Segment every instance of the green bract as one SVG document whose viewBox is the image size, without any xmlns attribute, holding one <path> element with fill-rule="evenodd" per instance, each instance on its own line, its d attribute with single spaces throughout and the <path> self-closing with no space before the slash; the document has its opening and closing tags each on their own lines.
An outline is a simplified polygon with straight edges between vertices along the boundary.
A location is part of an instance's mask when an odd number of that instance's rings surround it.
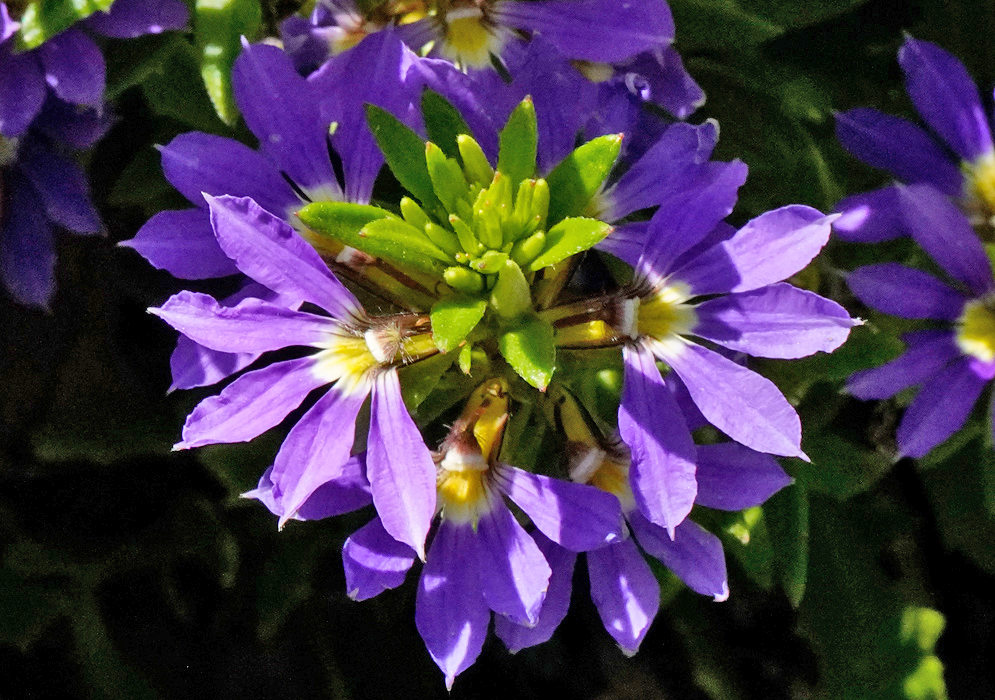
<svg viewBox="0 0 995 700">
<path fill-rule="evenodd" d="M 434 92 L 425 92 L 422 103 L 427 133 L 433 140 L 425 141 L 388 112 L 368 104 L 368 122 L 394 176 L 413 196 L 400 199 L 396 215 L 374 206 L 327 202 L 310 204 L 298 213 L 302 222 L 316 233 L 389 264 L 401 274 L 417 277 L 436 297 L 429 312 L 435 341 L 442 353 L 462 347 L 459 366 L 468 373 L 471 366 L 469 343 L 497 350 L 520 377 L 540 390 L 547 387 L 555 367 L 554 330 L 538 313 L 545 304 L 542 288 L 560 288 L 572 270 L 571 258 L 593 247 L 613 230 L 609 224 L 584 215 L 595 193 L 601 188 L 618 155 L 621 136 L 602 136 L 574 150 L 545 180 L 537 172 L 537 122 L 533 103 L 528 97 L 514 109 L 499 136 L 500 147 L 496 167 L 490 162 L 456 109 Z"/>
</svg>

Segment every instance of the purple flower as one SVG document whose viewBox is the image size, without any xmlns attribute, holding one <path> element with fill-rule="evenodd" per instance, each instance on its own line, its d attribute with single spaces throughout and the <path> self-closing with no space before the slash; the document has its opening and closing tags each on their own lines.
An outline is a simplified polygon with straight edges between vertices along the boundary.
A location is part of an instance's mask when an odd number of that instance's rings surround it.
<svg viewBox="0 0 995 700">
<path fill-rule="evenodd" d="M 955 433 L 965 422 L 984 387 L 995 375 L 995 289 L 990 262 L 968 219 L 948 198 L 926 183 L 895 188 L 906 228 L 947 275 L 947 283 L 926 272 L 894 263 L 882 263 L 859 268 L 848 276 L 849 287 L 862 302 L 885 313 L 904 318 L 932 320 L 935 327 L 906 334 L 907 351 L 897 359 L 878 368 L 857 372 L 848 380 L 847 389 L 856 397 L 867 400 L 888 398 L 909 387 L 922 386 L 903 415 L 896 434 L 900 454 L 920 458 Z"/>
<path fill-rule="evenodd" d="M 401 398 L 396 367 L 436 353 L 435 346 L 420 317 L 408 315 L 371 319 L 350 292 L 335 278 L 317 253 L 287 224 L 249 199 L 206 196 L 211 220 L 220 247 L 242 273 L 285 298 L 313 304 L 331 315 L 322 316 L 251 297 L 226 307 L 206 295 L 182 291 L 153 312 L 197 344 L 222 353 L 261 353 L 288 347 L 311 347 L 311 355 L 275 363 L 243 374 L 217 395 L 202 401 L 188 417 L 178 449 L 217 443 L 248 441 L 280 423 L 316 388 L 332 385 L 290 430 L 268 476 L 280 494 L 281 526 L 296 513 L 321 485 L 340 477 L 351 455 L 357 414 L 368 396 L 372 398 L 366 464 L 373 499 L 387 532 L 423 556 L 424 542 L 435 507 L 435 469 L 430 455 Z"/>
<path fill-rule="evenodd" d="M 988 120 L 976 86 L 961 63 L 953 56 L 934 44 L 908 37 L 898 54 L 909 96 L 929 129 L 924 129 L 910 121 L 868 108 L 856 108 L 837 116 L 837 136 L 844 147 L 863 162 L 886 171 L 903 183 L 932 186 L 958 204 L 983 237 L 991 238 L 995 213 L 995 152 Z M 901 209 L 910 200 L 900 196 L 894 184 L 880 189 L 847 197 L 836 206 L 843 215 L 835 226 L 838 235 L 845 240 L 872 242 L 887 240 L 911 232 L 905 223 L 909 215 Z"/>
<path fill-rule="evenodd" d="M 630 484 L 630 459 L 623 445 L 598 443 L 583 422 L 566 420 L 571 450 L 571 478 L 582 483 L 590 483 L 618 498 L 633 536 L 586 554 L 592 599 L 607 630 L 627 655 L 635 654 L 657 613 L 660 599 L 659 584 L 639 549 L 659 560 L 692 590 L 722 602 L 729 596 L 724 555 L 720 540 L 687 518 L 670 533 L 647 519 L 638 508 Z M 758 505 L 792 481 L 774 459 L 732 442 L 700 446 L 697 455 L 698 491 L 696 505 L 733 511 Z M 576 554 L 537 534 L 536 539 L 552 570 L 547 597 L 537 623 L 527 628 L 504 616 L 496 619 L 495 631 L 512 652 L 547 641 L 568 612 Z"/>
<path fill-rule="evenodd" d="M 102 225 L 90 197 L 84 173 L 63 150 L 63 145 L 77 149 L 88 148 L 104 134 L 111 121 L 104 111 L 105 61 L 88 31 L 110 37 L 125 37 L 183 27 L 188 13 L 184 4 L 176 0 L 152 4 L 131 0 L 118 0 L 109 13 L 98 12 L 32 50 L 15 52 L 15 45 L 19 23 L 12 19 L 5 3 L 0 3 L 0 279 L 11 294 L 23 304 L 46 308 L 54 295 L 54 231 L 56 226 L 81 234 L 101 233 Z"/>
</svg>

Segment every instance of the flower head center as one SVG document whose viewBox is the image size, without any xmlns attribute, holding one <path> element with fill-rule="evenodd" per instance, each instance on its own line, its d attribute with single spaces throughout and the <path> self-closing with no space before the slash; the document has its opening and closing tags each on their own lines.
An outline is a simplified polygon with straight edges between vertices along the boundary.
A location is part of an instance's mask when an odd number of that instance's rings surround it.
<svg viewBox="0 0 995 700">
<path fill-rule="evenodd" d="M 966 354 L 985 362 L 992 362 L 995 358 L 995 311 L 992 300 L 975 300 L 967 303 L 963 312 L 957 323 L 956 341 L 959 348 Z"/>
<path fill-rule="evenodd" d="M 697 322 L 697 317 L 693 307 L 686 303 L 691 295 L 688 286 L 680 282 L 661 287 L 650 296 L 641 299 L 638 307 L 636 325 L 639 335 L 661 340 L 672 336 L 690 334 Z"/>
<path fill-rule="evenodd" d="M 449 10 L 445 15 L 443 22 L 445 35 L 440 50 L 446 57 L 464 67 L 485 68 L 490 64 L 490 53 L 499 54 L 505 42 L 505 32 L 491 22 L 478 5 Z"/>
<path fill-rule="evenodd" d="M 995 240 L 995 154 L 986 154 L 973 163 L 964 165 L 965 180 L 964 185 L 964 198 L 963 205 L 970 220 L 984 240 Z"/>
</svg>

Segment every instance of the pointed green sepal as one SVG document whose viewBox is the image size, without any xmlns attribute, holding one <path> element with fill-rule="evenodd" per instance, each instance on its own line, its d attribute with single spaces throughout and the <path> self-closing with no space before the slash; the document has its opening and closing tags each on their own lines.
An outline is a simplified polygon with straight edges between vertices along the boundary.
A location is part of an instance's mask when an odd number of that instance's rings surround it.
<svg viewBox="0 0 995 700">
<path fill-rule="evenodd" d="M 543 250 L 546 246 L 546 237 L 544 231 L 538 231 L 528 237 L 515 243 L 510 254 L 511 258 L 520 266 L 525 267 L 537 257 Z"/>
<path fill-rule="evenodd" d="M 437 201 L 425 159 L 425 141 L 390 113 L 372 104 L 365 105 L 368 126 L 373 134 L 390 170 L 401 184 L 419 200 L 423 207 L 431 211 L 435 208 Z"/>
<path fill-rule="evenodd" d="M 487 307 L 486 299 L 462 297 L 450 297 L 438 301 L 432 306 L 431 317 L 433 338 L 440 351 L 444 353 L 456 348 L 477 325 L 482 319 Z"/>
<path fill-rule="evenodd" d="M 465 267 L 459 266 L 453 266 L 445 269 L 443 276 L 446 283 L 455 290 L 473 294 L 483 291 L 484 285 L 484 278 L 478 273 Z"/>
<path fill-rule="evenodd" d="M 427 134 L 430 141 L 438 145 L 449 158 L 458 158 L 460 153 L 457 147 L 457 140 L 460 135 L 466 135 L 471 133 L 470 129 L 456 108 L 441 95 L 431 90 L 425 90 L 422 95 L 421 107 Z"/>
<path fill-rule="evenodd" d="M 493 250 L 488 250 L 477 260 L 473 262 L 472 267 L 480 272 L 484 274 L 494 274 L 500 271 L 508 259 L 508 255 L 502 252 Z"/>
<path fill-rule="evenodd" d="M 463 162 L 464 171 L 471 183 L 484 187 L 493 180 L 494 171 L 478 143 L 470 136 L 462 134 L 457 137 L 458 150 Z"/>
<path fill-rule="evenodd" d="M 445 209 L 451 213 L 456 211 L 458 201 L 469 198 L 469 186 L 457 161 L 447 157 L 440 147 L 430 141 L 425 144 L 425 159 L 434 192 Z"/>
<path fill-rule="evenodd" d="M 457 236 L 452 232 L 433 222 L 429 222 L 424 225 L 423 230 L 428 240 L 454 258 L 459 253 L 464 251 Z"/>
<path fill-rule="evenodd" d="M 532 176 L 536 168 L 537 144 L 537 126 L 535 109 L 531 97 L 526 97 L 512 112 L 499 137 L 499 153 L 497 170 L 510 178 L 513 187 L 517 187 L 521 181 Z"/>
<path fill-rule="evenodd" d="M 458 365 L 463 374 L 468 375 L 470 374 L 472 365 L 472 343 L 466 342 L 460 350 L 458 358 Z"/>
<path fill-rule="evenodd" d="M 583 214 L 585 208 L 602 186 L 618 157 L 622 141 L 622 134 L 615 134 L 596 138 L 580 146 L 561 161 L 547 178 L 551 191 L 549 206 L 549 221 L 555 223 L 566 217 Z"/>
<path fill-rule="evenodd" d="M 504 319 L 511 320 L 521 316 L 531 305 L 531 295 L 529 286 L 520 267 L 514 262 L 507 259 L 499 272 L 498 280 L 491 293 L 490 302 L 492 308 Z"/>
<path fill-rule="evenodd" d="M 527 382 L 541 391 L 546 390 L 555 368 L 555 359 L 554 330 L 552 325 L 534 316 L 527 316 L 518 323 L 504 331 L 499 338 L 499 349 L 502 355 L 516 372 Z"/>
<path fill-rule="evenodd" d="M 592 219 L 577 217 L 564 219 L 551 228 L 546 234 L 546 249 L 529 265 L 528 269 L 533 272 L 557 263 L 594 246 L 612 232 L 613 227 L 603 222 Z"/>
<path fill-rule="evenodd" d="M 417 228 L 423 228 L 432 221 L 421 207 L 412 199 L 405 196 L 400 201 L 400 209 L 402 217 L 413 226 Z"/>
<path fill-rule="evenodd" d="M 376 206 L 342 202 L 327 201 L 311 203 L 300 210 L 297 214 L 302 223 L 317 234 L 344 242 L 346 238 L 356 236 L 362 228 L 374 221 L 394 217 L 392 213 Z"/>
</svg>

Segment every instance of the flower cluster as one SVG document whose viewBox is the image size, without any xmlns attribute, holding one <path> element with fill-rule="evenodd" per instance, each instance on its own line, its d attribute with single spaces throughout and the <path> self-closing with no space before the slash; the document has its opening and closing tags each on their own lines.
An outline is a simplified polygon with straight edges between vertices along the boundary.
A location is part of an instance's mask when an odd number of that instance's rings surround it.
<svg viewBox="0 0 995 700">
<path fill-rule="evenodd" d="M 79 234 L 101 233 L 102 223 L 90 199 L 85 175 L 65 150 L 87 148 L 101 138 L 112 122 L 104 104 L 105 62 L 93 35 L 114 38 L 127 38 L 184 27 L 187 19 L 187 7 L 178 0 L 149 3 L 138 0 L 117 0 L 108 12 L 99 11 L 59 33 L 36 48 L 19 50 L 21 23 L 11 16 L 8 5 L 0 2 L 0 281 L 19 302 L 45 308 L 54 293 L 54 225 Z"/>
<path fill-rule="evenodd" d="M 512 651 L 547 640 L 566 613 L 576 555 L 585 552 L 593 597 L 608 631 L 626 652 L 636 652 L 659 606 L 659 587 L 641 552 L 660 560 L 693 590 L 723 601 L 729 594 L 722 543 L 688 517 L 694 507 L 735 510 L 760 504 L 791 481 L 772 455 L 804 458 L 798 415 L 773 383 L 744 366 L 748 357 L 795 358 L 838 348 L 856 322 L 836 303 L 783 282 L 810 262 L 828 240 L 832 219 L 807 206 L 788 206 L 762 215 L 737 228 L 725 223 L 747 174 L 744 163 L 711 161 L 717 126 L 667 123 L 641 110 L 607 110 L 604 95 L 567 58 L 620 63 L 646 51 L 668 50 L 673 28 L 663 3 L 526 2 L 445 3 L 415 22 L 364 34 L 302 78 L 288 55 L 273 46 L 246 44 L 233 70 L 235 96 L 259 149 L 202 133 L 182 134 L 161 150 L 165 175 L 194 208 L 158 213 L 128 244 L 155 265 L 187 280 L 238 275 L 241 290 L 224 300 L 185 290 L 151 311 L 183 334 L 173 357 L 174 389 L 210 385 L 247 370 L 192 410 L 176 448 L 247 441 L 295 416 L 274 462 L 248 496 L 260 500 L 285 523 L 327 517 L 373 505 L 375 517 L 348 539 L 342 552 L 349 596 L 361 600 L 398 586 L 421 560 L 415 616 L 418 630 L 449 684 L 479 656 L 490 623 Z M 593 37 L 577 34 L 588 12 L 617 18 L 627 32 L 608 55 L 578 53 Z M 480 62 L 468 50 L 485 35 L 487 52 L 502 53 L 509 75 L 463 69 Z M 410 32 L 436 30 L 434 52 L 463 65 L 412 52 Z M 590 391 L 613 365 L 620 381 L 599 400 Z M 695 431 L 709 424 L 729 440 L 697 445 Z M 597 255 L 610 262 L 614 275 L 596 269 Z M 522 45 L 519 29 L 542 33 Z M 380 8 L 418 10 L 390 2 Z"/>
</svg>

